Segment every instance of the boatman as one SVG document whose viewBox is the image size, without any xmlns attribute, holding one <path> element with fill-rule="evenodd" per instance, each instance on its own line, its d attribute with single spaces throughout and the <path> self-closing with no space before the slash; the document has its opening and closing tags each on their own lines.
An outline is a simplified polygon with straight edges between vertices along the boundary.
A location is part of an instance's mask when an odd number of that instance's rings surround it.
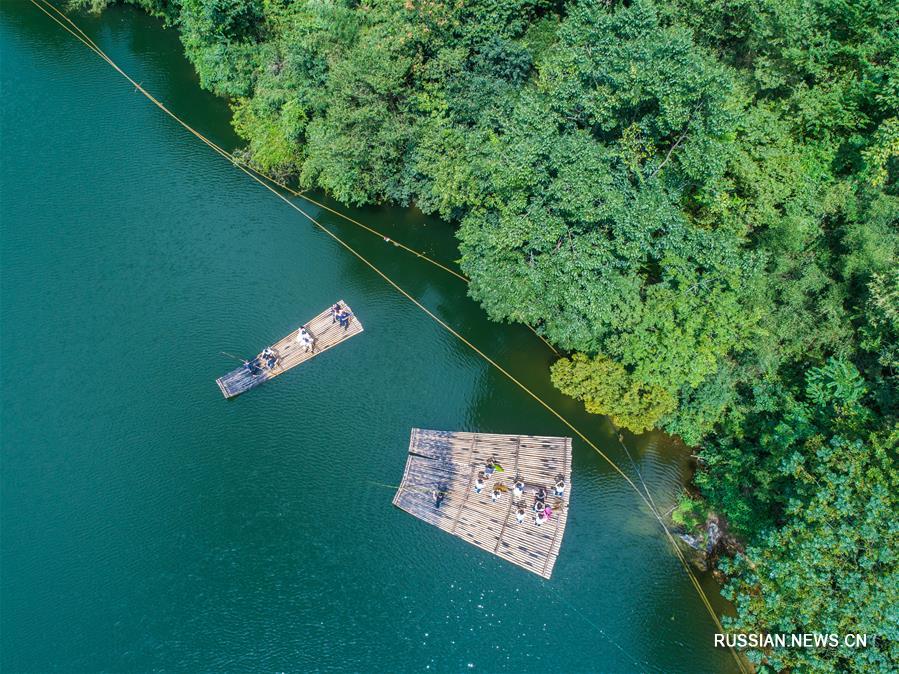
<svg viewBox="0 0 899 674">
<path fill-rule="evenodd" d="M 252 361 L 243 360 L 244 365 L 247 370 L 251 376 L 257 376 L 261 371 L 257 364 L 257 358 Z"/>
</svg>

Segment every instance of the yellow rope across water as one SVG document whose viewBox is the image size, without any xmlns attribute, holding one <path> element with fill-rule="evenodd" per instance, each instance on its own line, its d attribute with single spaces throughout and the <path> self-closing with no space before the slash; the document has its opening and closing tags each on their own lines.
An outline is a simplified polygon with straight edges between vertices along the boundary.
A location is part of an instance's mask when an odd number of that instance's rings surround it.
<svg viewBox="0 0 899 674">
<path fill-rule="evenodd" d="M 724 629 L 708 598 L 672 535 L 654 505 L 625 472 L 593 442 L 569 421 L 509 372 L 427 308 L 337 235 L 299 207 L 251 169 L 241 164 L 229 153 L 191 127 L 172 112 L 118 66 L 64 13 L 46 0 L 29 0 L 41 11 L 84 44 L 117 71 L 156 106 L 193 135 L 231 162 L 247 175 L 299 213 L 349 252 L 443 328 L 467 346 L 511 381 L 565 425 L 611 466 L 630 486 L 641 499 L 661 526 L 664 533 L 711 618 L 721 633 Z M 729 648 L 741 673 L 747 671 L 742 661 L 733 648 Z"/>
</svg>

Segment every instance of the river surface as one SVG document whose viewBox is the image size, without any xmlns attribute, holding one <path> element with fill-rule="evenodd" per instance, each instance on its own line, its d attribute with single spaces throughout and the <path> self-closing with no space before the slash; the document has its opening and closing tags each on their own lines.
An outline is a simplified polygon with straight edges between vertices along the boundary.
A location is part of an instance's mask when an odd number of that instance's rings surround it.
<svg viewBox="0 0 899 674">
<path fill-rule="evenodd" d="M 571 436 L 564 425 L 350 254 L 157 110 L 118 74 L 24 0 L 0 4 L 2 83 L 2 316 L 2 455 L 0 600 L 3 672 L 296 670 L 561 672 L 606 671 L 723 672 L 735 668 L 727 652 L 713 647 L 714 625 L 651 515 L 628 484 L 585 443 L 574 439 L 572 508 L 559 560 L 550 582 L 476 549 L 391 507 L 391 499 L 404 467 L 410 427 Z M 553 353 L 524 327 L 490 323 L 458 279 L 305 202 L 298 202 L 582 429 L 630 475 L 636 475 L 607 421 L 554 391 L 547 377 Z M 133 77 L 201 131 L 229 149 L 239 148 L 226 103 L 201 90 L 174 32 L 134 9 L 113 7 L 99 17 L 80 16 L 78 22 Z M 364 323 L 365 333 L 248 394 L 226 402 L 214 380 L 235 365 L 220 351 L 251 355 L 338 299 L 346 299 Z M 449 264 L 458 256 L 449 226 L 411 209 L 340 209 Z M 663 435 L 651 434 L 625 440 L 660 507 L 667 509 L 688 475 L 688 451 Z M 719 610 L 725 610 L 712 580 L 702 581 Z"/>
</svg>

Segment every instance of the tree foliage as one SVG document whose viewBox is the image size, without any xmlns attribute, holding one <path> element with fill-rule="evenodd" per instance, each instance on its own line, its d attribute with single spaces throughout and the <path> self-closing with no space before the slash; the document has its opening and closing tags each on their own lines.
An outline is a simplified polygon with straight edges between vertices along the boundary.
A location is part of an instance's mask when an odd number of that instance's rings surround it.
<svg viewBox="0 0 899 674">
<path fill-rule="evenodd" d="M 633 377 L 622 365 L 607 357 L 600 355 L 589 360 L 584 354 L 574 354 L 571 359 L 565 358 L 558 361 L 552 368 L 552 381 L 562 392 L 584 401 L 588 412 L 609 415 L 615 423 L 638 432 L 654 428 L 661 417 L 672 411 L 675 405 L 674 398 L 663 388 L 641 382 Z"/>
<path fill-rule="evenodd" d="M 794 401 L 787 419 L 773 413 L 758 420 L 743 443 L 762 446 L 758 462 L 779 486 L 757 497 L 755 506 L 766 518 L 744 553 L 723 566 L 733 576 L 725 592 L 737 604 L 738 616 L 728 622 L 730 628 L 740 632 L 819 633 L 876 635 L 877 643 L 868 648 L 796 649 L 749 653 L 754 662 L 769 664 L 778 670 L 829 672 L 854 671 L 892 671 L 899 660 L 899 624 L 896 612 L 899 601 L 899 520 L 899 472 L 895 466 L 899 444 L 899 424 L 880 428 L 871 410 L 864 405 L 860 373 L 849 363 L 833 361 L 808 373 L 805 401 Z M 752 531 L 759 525 L 745 519 L 740 525 Z"/>
</svg>

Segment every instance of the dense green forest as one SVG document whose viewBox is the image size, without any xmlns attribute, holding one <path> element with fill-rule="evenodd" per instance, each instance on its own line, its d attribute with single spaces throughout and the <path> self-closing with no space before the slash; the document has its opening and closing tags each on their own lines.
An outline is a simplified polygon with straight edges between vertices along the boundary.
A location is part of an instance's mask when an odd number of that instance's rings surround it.
<svg viewBox="0 0 899 674">
<path fill-rule="evenodd" d="M 752 652 L 751 659 L 779 671 L 894 671 L 899 665 L 899 424 L 899 4 L 892 0 L 691 0 L 617 2 L 520 0 L 131 0 L 180 29 L 186 51 L 204 86 L 232 101 L 235 126 L 260 168 L 326 190 L 344 203 L 411 203 L 456 225 L 463 269 L 472 279 L 470 293 L 494 320 L 528 323 L 567 354 L 551 368 L 555 386 L 634 432 L 660 427 L 698 448 L 697 486 L 745 544 L 745 553 L 723 563 L 739 615 L 728 624 L 733 631 L 866 633 L 880 636 L 874 649 Z M 100 9 L 111 0 L 76 0 L 77 5 Z"/>
</svg>

